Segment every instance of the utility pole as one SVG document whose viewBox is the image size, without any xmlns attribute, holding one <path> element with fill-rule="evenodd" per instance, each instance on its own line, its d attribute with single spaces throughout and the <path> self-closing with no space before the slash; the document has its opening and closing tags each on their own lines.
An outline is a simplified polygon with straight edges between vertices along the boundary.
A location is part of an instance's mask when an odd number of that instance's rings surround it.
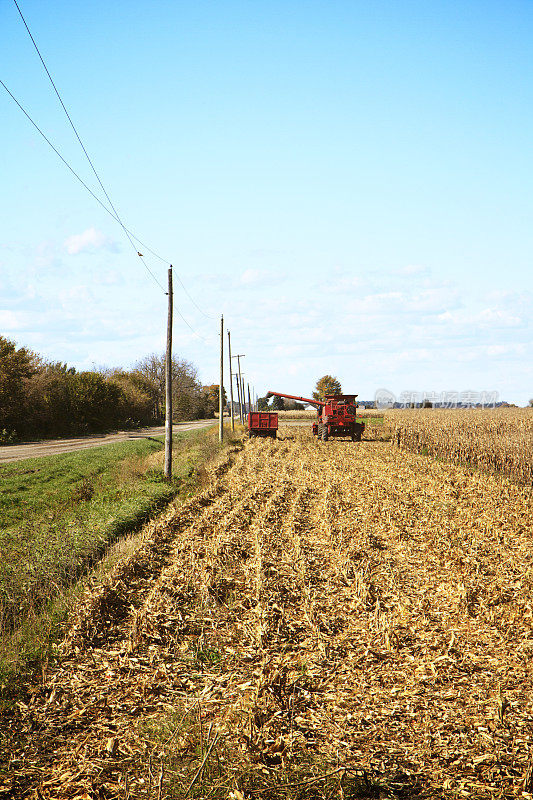
<svg viewBox="0 0 533 800">
<path fill-rule="evenodd" d="M 220 332 L 220 370 L 219 393 L 219 442 L 223 443 L 223 406 L 224 408 L 223 399 L 224 390 L 223 383 L 223 337 L 224 333 L 223 320 L 223 315 L 221 315 Z"/>
<path fill-rule="evenodd" d="M 172 477 L 172 336 L 173 314 L 173 297 L 172 274 L 172 264 L 168 270 L 168 306 L 167 329 L 167 338 L 165 368 L 165 401 L 166 405 L 165 428 L 165 453 L 164 474 L 166 479 L 170 481 Z"/>
<path fill-rule="evenodd" d="M 247 386 L 248 400 L 248 408 L 249 414 L 252 410 L 252 409 L 250 397 L 250 386 L 248 382 Z"/>
<path fill-rule="evenodd" d="M 241 394 L 242 412 L 242 423 L 245 424 L 246 422 L 246 400 L 244 390 L 244 382 L 241 376 L 240 387 Z M 241 374 L 244 375 L 244 373 Z"/>
<path fill-rule="evenodd" d="M 242 417 L 242 404 L 240 386 L 238 374 L 239 373 L 235 373 L 235 378 L 237 386 L 237 400 L 239 407 L 239 418 L 242 424 L 243 415 Z"/>
<path fill-rule="evenodd" d="M 232 357 L 237 358 L 238 364 L 238 378 L 237 380 L 239 392 L 240 418 L 242 423 L 244 424 L 243 408 L 244 404 L 244 394 L 243 389 L 241 372 L 240 363 L 240 358 L 245 356 L 245 354 L 238 354 Z"/>
<path fill-rule="evenodd" d="M 230 397 L 231 407 L 230 407 L 232 431 L 236 430 L 235 429 L 234 419 L 233 396 L 233 382 L 231 356 L 231 341 L 230 332 L 228 329 L 228 353 L 229 357 L 230 379 Z"/>
<path fill-rule="evenodd" d="M 245 357 L 244 354 L 237 354 L 238 368 L 239 384 L 241 399 L 241 419 L 243 425 L 244 423 L 244 395 L 242 382 L 242 378 L 240 364 L 240 357 Z"/>
</svg>

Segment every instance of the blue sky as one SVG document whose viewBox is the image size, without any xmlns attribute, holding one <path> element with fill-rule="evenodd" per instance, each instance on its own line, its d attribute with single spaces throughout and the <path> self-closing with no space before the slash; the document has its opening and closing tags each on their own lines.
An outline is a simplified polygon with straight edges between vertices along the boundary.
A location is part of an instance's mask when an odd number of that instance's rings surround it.
<svg viewBox="0 0 533 800">
<path fill-rule="evenodd" d="M 261 395 L 270 387 L 307 395 L 324 372 L 338 375 L 345 390 L 369 399 L 380 386 L 395 392 L 498 391 L 501 398 L 524 405 L 533 394 L 532 344 L 533 250 L 533 5 L 529 2 L 360 2 L 356 0 L 244 2 L 40 2 L 21 0 L 21 7 L 71 115 L 125 225 L 174 266 L 207 319 L 176 285 L 176 305 L 199 336 L 175 317 L 175 352 L 197 364 L 203 382 L 217 381 L 217 321 L 223 312 L 237 350 L 246 353 L 246 374 Z M 129 366 L 148 353 L 163 350 L 167 299 L 143 268 L 120 229 L 73 178 L 5 93 L 0 96 L 1 129 L 0 258 L 0 333 L 49 357 L 86 369 L 94 365 Z M 0 0 L 0 77 L 90 186 L 97 186 L 12 2 Z M 148 257 L 149 266 L 164 284 L 166 265 Z"/>
</svg>

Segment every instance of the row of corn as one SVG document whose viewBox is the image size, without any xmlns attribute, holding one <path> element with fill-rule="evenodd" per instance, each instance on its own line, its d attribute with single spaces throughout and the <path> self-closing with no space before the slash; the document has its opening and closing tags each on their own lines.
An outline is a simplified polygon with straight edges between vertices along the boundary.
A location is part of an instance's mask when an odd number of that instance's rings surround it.
<svg viewBox="0 0 533 800">
<path fill-rule="evenodd" d="M 402 449 L 489 472 L 501 474 L 517 482 L 529 485 L 533 484 L 533 409 L 507 408 L 503 409 L 489 409 L 442 410 L 438 409 L 394 411 L 387 413 L 387 422 L 391 429 L 393 444 Z"/>
</svg>

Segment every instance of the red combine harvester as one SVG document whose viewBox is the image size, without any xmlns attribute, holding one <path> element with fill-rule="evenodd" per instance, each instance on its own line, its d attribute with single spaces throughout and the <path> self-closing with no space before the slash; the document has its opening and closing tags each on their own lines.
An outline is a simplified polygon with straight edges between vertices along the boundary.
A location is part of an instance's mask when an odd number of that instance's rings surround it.
<svg viewBox="0 0 533 800">
<path fill-rule="evenodd" d="M 266 397 L 277 396 L 299 401 L 317 406 L 317 421 L 313 423 L 312 428 L 313 435 L 317 435 L 322 441 L 327 441 L 329 437 L 343 437 L 350 436 L 353 441 L 360 441 L 366 425 L 356 421 L 356 395 L 340 394 L 326 396 L 324 401 L 294 396 L 269 390 Z"/>
<path fill-rule="evenodd" d="M 257 436 L 264 437 L 269 437 L 276 438 L 278 426 L 278 414 L 271 412 L 250 412 L 248 415 L 248 436 L 253 437 Z"/>
</svg>

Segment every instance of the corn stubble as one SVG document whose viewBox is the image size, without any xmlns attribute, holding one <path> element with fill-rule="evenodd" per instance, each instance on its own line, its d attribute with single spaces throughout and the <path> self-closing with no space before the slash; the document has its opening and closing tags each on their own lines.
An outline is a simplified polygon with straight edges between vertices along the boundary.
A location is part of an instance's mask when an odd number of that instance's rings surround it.
<svg viewBox="0 0 533 800">
<path fill-rule="evenodd" d="M 531 593 L 533 581 L 531 488 L 398 450 L 383 442 L 318 442 L 302 431 L 289 439 L 249 441 L 230 463 L 218 465 L 205 492 L 151 524 L 143 547 L 117 568 L 107 584 L 88 594 L 62 647 L 60 663 L 20 708 L 14 729 L 25 744 L 13 755 L 9 790 L 45 798 L 225 798 L 474 797 L 485 798 L 532 797 L 533 680 L 530 665 L 533 650 Z"/>
</svg>

